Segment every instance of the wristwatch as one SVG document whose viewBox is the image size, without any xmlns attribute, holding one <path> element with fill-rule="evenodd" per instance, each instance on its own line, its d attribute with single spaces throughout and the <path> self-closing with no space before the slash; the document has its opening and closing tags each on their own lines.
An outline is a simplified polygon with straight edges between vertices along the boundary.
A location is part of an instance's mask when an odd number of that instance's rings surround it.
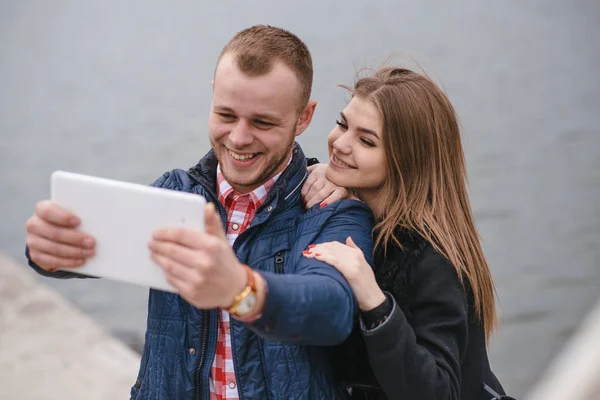
<svg viewBox="0 0 600 400">
<path fill-rule="evenodd" d="M 243 318 L 249 315 L 255 308 L 257 301 L 257 291 L 254 273 L 252 269 L 246 265 L 243 265 L 247 275 L 247 285 L 241 293 L 235 297 L 232 305 L 227 311 L 235 316 Z"/>
</svg>

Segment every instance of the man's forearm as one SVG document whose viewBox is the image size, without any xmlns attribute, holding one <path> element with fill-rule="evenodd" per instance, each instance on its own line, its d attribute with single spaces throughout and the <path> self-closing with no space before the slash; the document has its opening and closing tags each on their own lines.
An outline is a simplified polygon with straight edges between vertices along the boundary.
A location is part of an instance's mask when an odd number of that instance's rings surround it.
<svg viewBox="0 0 600 400">
<path fill-rule="evenodd" d="M 353 327 L 354 315 L 357 309 L 351 289 L 343 279 L 338 280 L 325 276 L 313 275 L 309 276 L 263 273 L 266 292 L 260 318 L 248 325 L 260 335 L 270 340 L 307 345 L 321 345 L 325 346 L 339 344 L 347 338 Z"/>
</svg>

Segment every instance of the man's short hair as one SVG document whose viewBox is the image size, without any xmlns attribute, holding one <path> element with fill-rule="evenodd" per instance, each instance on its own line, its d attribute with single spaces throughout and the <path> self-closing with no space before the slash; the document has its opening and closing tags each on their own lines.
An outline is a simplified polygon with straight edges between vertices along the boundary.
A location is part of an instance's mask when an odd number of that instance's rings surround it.
<svg viewBox="0 0 600 400">
<path fill-rule="evenodd" d="M 305 43 L 294 34 L 281 28 L 263 25 L 256 25 L 238 32 L 223 49 L 217 61 L 217 65 L 225 54 L 230 53 L 234 54 L 234 61 L 239 69 L 249 76 L 259 76 L 269 73 L 272 69 L 275 61 L 281 61 L 295 73 L 299 82 L 302 91 L 301 95 L 300 110 L 304 108 L 310 99 L 313 77 L 313 68 L 311 55 Z"/>
</svg>

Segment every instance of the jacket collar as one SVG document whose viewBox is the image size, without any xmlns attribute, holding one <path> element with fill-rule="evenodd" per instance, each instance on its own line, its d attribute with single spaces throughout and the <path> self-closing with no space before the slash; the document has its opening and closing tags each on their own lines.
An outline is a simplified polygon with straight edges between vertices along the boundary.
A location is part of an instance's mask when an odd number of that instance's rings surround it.
<svg viewBox="0 0 600 400">
<path fill-rule="evenodd" d="M 257 211 L 257 218 L 262 209 L 272 207 L 268 210 L 273 210 L 281 208 L 286 209 L 298 203 L 300 196 L 300 191 L 302 186 L 308 175 L 306 165 L 306 158 L 299 144 L 295 142 L 291 162 L 268 193 L 266 200 Z M 216 186 L 217 176 L 217 166 L 218 162 L 214 150 L 211 149 L 196 165 L 188 170 L 189 175 L 199 183 L 212 195 L 214 199 L 218 199 Z"/>
</svg>

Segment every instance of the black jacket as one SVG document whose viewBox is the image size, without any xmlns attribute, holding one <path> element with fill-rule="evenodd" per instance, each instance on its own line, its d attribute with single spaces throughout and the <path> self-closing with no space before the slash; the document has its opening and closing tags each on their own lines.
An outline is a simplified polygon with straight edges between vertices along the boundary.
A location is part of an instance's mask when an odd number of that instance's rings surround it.
<svg viewBox="0 0 600 400">
<path fill-rule="evenodd" d="M 392 311 L 386 321 L 369 332 L 361 323 L 346 342 L 333 350 L 333 358 L 338 380 L 346 387 L 350 399 L 474 400 L 509 399 L 499 382 L 491 370 L 488 359 L 483 325 L 475 314 L 473 296 L 466 279 L 462 285 L 454 267 L 426 241 L 404 232 L 397 232 L 398 237 L 405 248 L 401 249 L 390 245 L 386 256 L 380 251 L 374 256 L 375 274 L 380 287 L 388 294 L 388 301 L 392 301 Z"/>
</svg>

